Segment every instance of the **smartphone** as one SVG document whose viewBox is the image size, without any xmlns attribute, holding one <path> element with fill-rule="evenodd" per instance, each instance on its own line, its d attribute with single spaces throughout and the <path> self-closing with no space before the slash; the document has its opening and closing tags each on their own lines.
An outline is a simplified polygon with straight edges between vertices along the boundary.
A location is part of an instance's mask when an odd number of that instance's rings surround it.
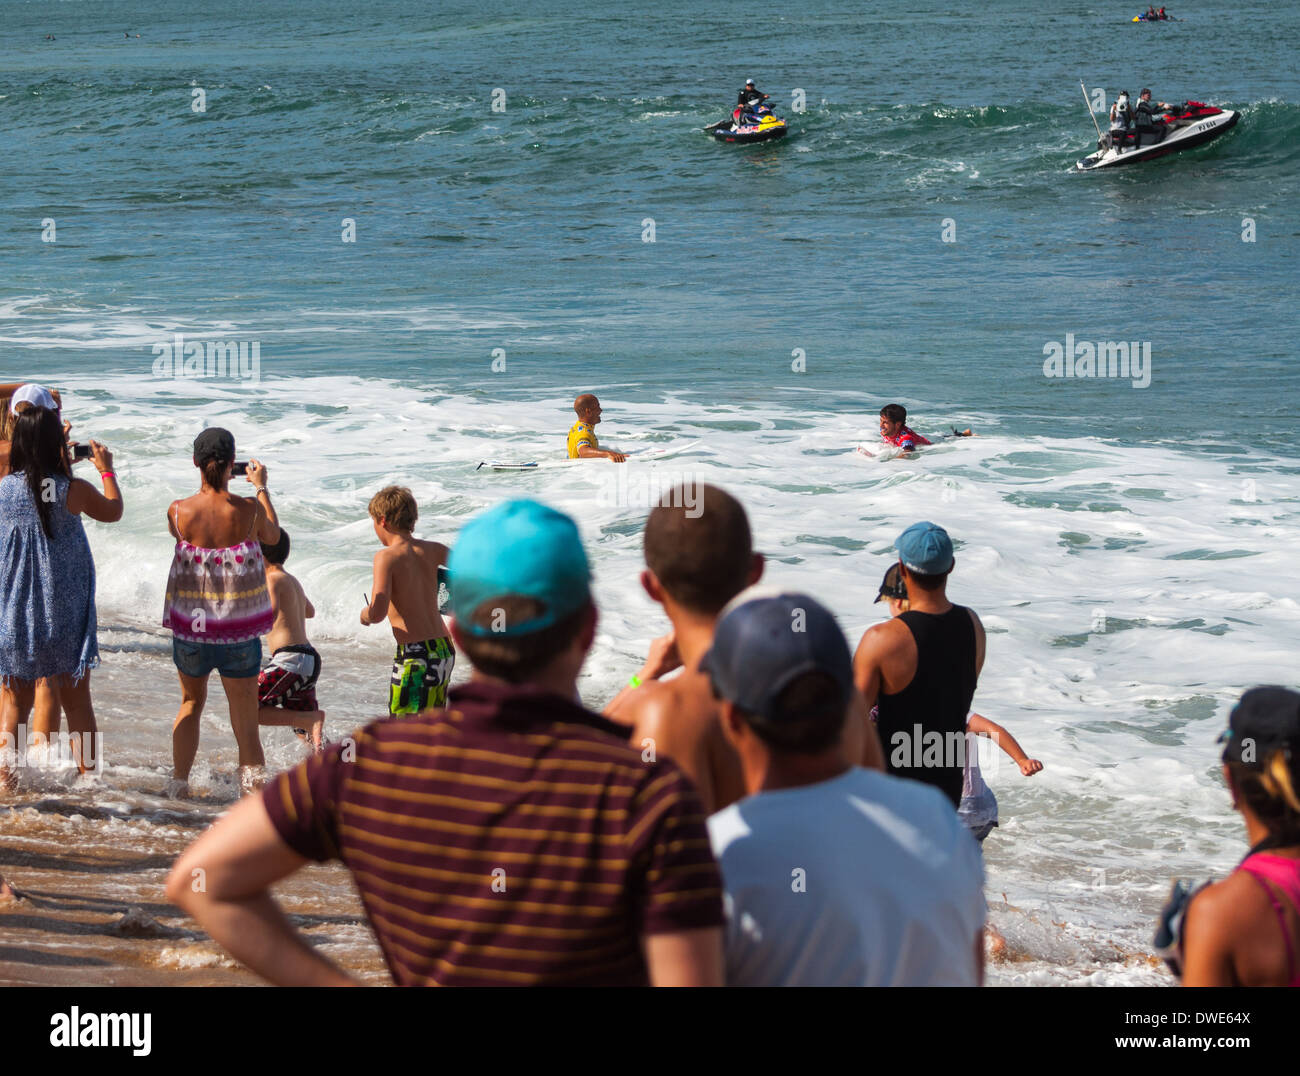
<svg viewBox="0 0 1300 1076">
<path fill-rule="evenodd" d="M 73 453 L 74 460 L 83 460 L 90 459 L 92 455 L 92 448 L 90 444 L 83 444 L 79 443 L 74 446 Z"/>
<path fill-rule="evenodd" d="M 232 476 L 243 476 L 247 474 L 248 464 L 246 461 L 236 461 L 232 463 Z"/>
</svg>

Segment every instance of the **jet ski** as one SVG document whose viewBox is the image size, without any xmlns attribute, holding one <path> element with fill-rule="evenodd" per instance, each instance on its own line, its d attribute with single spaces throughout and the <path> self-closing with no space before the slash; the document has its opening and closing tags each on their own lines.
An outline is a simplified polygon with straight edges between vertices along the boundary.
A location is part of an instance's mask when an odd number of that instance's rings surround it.
<svg viewBox="0 0 1300 1076">
<path fill-rule="evenodd" d="M 1102 135 L 1096 152 L 1078 161 L 1076 167 L 1079 171 L 1120 166 L 1152 159 L 1206 143 L 1220 136 L 1235 126 L 1240 117 L 1240 112 L 1211 106 L 1195 101 L 1187 101 L 1170 109 L 1153 131 L 1141 131 L 1132 127 L 1122 131 L 1111 131 Z"/>
<path fill-rule="evenodd" d="M 750 143 L 767 141 L 782 138 L 789 132 L 786 121 L 774 115 L 767 105 L 759 105 L 755 110 L 742 110 L 738 108 L 731 118 L 709 126 L 703 129 L 719 141 L 733 143 Z"/>
</svg>

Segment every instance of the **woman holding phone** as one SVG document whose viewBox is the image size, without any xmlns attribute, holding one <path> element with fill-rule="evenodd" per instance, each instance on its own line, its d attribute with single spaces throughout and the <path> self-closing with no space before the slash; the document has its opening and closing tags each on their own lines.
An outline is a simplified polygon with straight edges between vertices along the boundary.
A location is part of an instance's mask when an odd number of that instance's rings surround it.
<svg viewBox="0 0 1300 1076">
<path fill-rule="evenodd" d="M 109 449 L 92 440 L 92 457 L 102 480 L 103 493 L 89 482 L 71 477 L 67 441 L 56 399 L 40 385 L 24 385 L 9 402 L 13 417 L 8 474 L 0 480 L 0 679 L 6 688 L 0 710 L 0 783 L 11 787 L 17 779 L 6 755 L 16 749 L 16 728 L 32 709 L 38 680 L 52 680 L 67 715 L 75 759 L 83 772 L 98 762 L 93 739 L 87 744 L 84 734 L 98 732 L 90 692 L 89 671 L 98 665 L 94 563 L 80 515 L 102 522 L 118 522 L 124 509 Z"/>
<path fill-rule="evenodd" d="M 273 618 L 260 542 L 273 546 L 280 539 L 278 520 L 267 489 L 267 469 L 256 460 L 236 465 L 234 436 L 227 430 L 209 427 L 194 440 L 193 462 L 201 474 L 200 492 L 172 503 L 167 512 L 168 529 L 177 541 L 168 580 L 163 625 L 173 631 L 173 655 L 183 698 L 173 728 L 174 773 L 169 795 L 188 796 L 189 775 L 198 749 L 200 726 L 211 671 L 220 673 L 238 749 L 241 789 L 247 792 L 259 784 L 264 757 L 258 733 L 258 675 L 261 665 L 261 636 L 272 628 Z M 246 498 L 230 492 L 227 484 L 240 467 L 256 494 Z"/>
</svg>

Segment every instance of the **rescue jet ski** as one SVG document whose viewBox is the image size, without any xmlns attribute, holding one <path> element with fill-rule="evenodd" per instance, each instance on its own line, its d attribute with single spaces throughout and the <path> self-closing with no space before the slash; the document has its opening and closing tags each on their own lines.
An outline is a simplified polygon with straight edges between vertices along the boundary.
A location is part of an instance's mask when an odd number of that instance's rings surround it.
<svg viewBox="0 0 1300 1076">
<path fill-rule="evenodd" d="M 738 107 L 731 118 L 709 126 L 703 129 L 719 141 L 735 143 L 748 143 L 768 141 L 784 137 L 788 132 L 786 121 L 774 115 L 768 106 L 760 104 L 754 110 Z"/>
<path fill-rule="evenodd" d="M 1240 117 L 1240 112 L 1211 106 L 1195 101 L 1188 101 L 1171 108 L 1153 130 L 1139 130 L 1134 127 L 1110 131 L 1102 135 L 1096 152 L 1078 161 L 1075 168 L 1082 170 L 1115 167 L 1152 159 L 1206 143 L 1220 136 L 1235 126 Z"/>
</svg>

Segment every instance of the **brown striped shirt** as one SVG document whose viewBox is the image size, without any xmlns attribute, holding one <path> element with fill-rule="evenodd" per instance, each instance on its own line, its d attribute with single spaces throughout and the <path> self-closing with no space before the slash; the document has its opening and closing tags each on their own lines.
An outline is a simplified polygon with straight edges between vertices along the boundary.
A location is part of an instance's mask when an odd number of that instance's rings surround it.
<svg viewBox="0 0 1300 1076">
<path fill-rule="evenodd" d="M 640 936 L 723 926 L 721 883 L 698 798 L 688 778 L 669 759 L 649 764 L 625 740 L 625 730 L 559 696 L 475 681 L 450 692 L 447 710 L 376 722 L 277 778 L 263 789 L 263 801 L 280 836 L 299 854 L 317 860 L 340 858 L 351 871 L 394 979 L 400 985 L 646 985 L 648 978 Z"/>
</svg>

